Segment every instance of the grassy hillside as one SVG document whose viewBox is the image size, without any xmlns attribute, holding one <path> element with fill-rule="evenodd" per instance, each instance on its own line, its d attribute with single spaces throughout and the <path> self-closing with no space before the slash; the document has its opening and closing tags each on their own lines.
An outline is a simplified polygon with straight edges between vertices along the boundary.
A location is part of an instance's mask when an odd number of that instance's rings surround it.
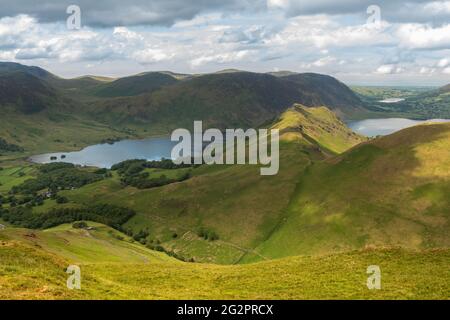
<svg viewBox="0 0 450 320">
<path fill-rule="evenodd" d="M 448 196 L 450 189 L 450 159 L 448 151 L 450 147 L 450 124 L 436 124 L 416 126 L 360 145 L 339 156 L 311 165 L 301 179 L 295 194 L 292 198 L 283 223 L 279 225 L 268 240 L 255 249 L 261 255 L 272 258 L 298 254 L 315 254 L 350 250 L 375 245 L 397 245 L 410 248 L 421 249 L 436 247 L 448 247 L 450 243 L 448 232 L 450 221 L 450 204 Z M 244 261 L 252 261 L 259 256 L 247 256 Z"/>
<path fill-rule="evenodd" d="M 11 240 L 15 240 L 33 247 L 36 247 L 61 257 L 74 264 L 111 263 L 137 263 L 160 262 L 165 261 L 175 263 L 178 261 L 162 253 L 148 249 L 124 234 L 107 226 L 93 222 L 88 222 L 88 226 L 93 230 L 79 229 L 74 229 L 70 224 L 64 224 L 57 227 L 41 231 L 17 228 L 8 228 L 2 231 L 2 236 Z"/>
<path fill-rule="evenodd" d="M 124 225 L 135 233 L 148 228 L 149 234 L 146 240 L 159 244 L 169 251 L 173 251 L 188 259 L 192 258 L 196 261 L 223 263 L 238 263 L 243 256 L 253 252 L 253 248 L 268 238 L 285 215 L 285 211 L 307 167 L 314 161 L 323 159 L 329 155 L 339 152 L 366 140 L 347 129 L 327 108 L 308 108 L 297 106 L 282 115 L 276 126 L 282 133 L 282 141 L 280 147 L 280 172 L 274 176 L 261 176 L 258 166 L 203 166 L 190 170 L 192 176 L 189 180 L 157 188 L 140 190 L 130 186 L 123 186 L 115 173 L 109 178 L 72 190 L 60 191 L 61 195 L 67 197 L 71 203 L 88 205 L 94 203 L 108 203 L 131 208 L 138 213 Z M 150 176 L 155 177 L 164 173 L 168 177 L 181 175 L 186 169 L 175 170 L 171 172 L 149 169 Z M 200 235 L 202 231 L 216 233 L 220 239 L 213 241 L 206 240 Z M 59 207 L 56 203 L 46 200 L 43 208 Z M 38 207 L 33 210 L 42 210 Z"/>
<path fill-rule="evenodd" d="M 300 105 L 294 105 L 293 107 L 284 112 L 277 123 L 272 127 L 280 130 L 282 138 L 286 140 L 299 139 L 318 145 L 326 151 L 337 154 L 347 150 L 355 145 L 365 141 L 365 138 L 351 131 L 344 123 L 339 120 L 335 114 L 325 107 L 310 108 Z"/>
<path fill-rule="evenodd" d="M 0 230 L 0 299 L 447 299 L 450 285 L 450 275 L 448 267 L 450 252 L 446 250 L 415 252 L 396 249 L 384 249 L 357 251 L 341 254 L 312 257 L 294 257 L 239 266 L 223 266 L 176 262 L 169 259 L 160 259 L 156 253 L 145 261 L 108 261 L 103 254 L 93 255 L 104 250 L 116 250 L 110 239 L 102 239 L 90 247 L 82 245 L 85 235 L 65 227 L 59 230 L 49 230 L 50 235 L 39 234 L 31 240 L 22 240 L 26 230 L 19 230 L 14 241 L 15 230 Z M 368 290 L 366 286 L 366 268 L 373 264 L 381 266 L 382 290 Z M 66 268 L 75 262 L 81 267 L 81 290 L 67 290 L 66 283 L 68 276 L 65 272 Z M 78 258 L 67 257 L 67 250 L 76 252 Z M 59 250 L 59 242 L 69 241 L 64 250 Z M 140 255 L 145 248 L 139 248 Z"/>
</svg>

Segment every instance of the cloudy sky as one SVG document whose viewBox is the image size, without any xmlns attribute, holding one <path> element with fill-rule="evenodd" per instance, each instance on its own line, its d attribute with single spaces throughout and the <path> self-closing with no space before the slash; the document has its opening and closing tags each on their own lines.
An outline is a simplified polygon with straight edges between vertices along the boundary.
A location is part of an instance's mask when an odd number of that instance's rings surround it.
<svg viewBox="0 0 450 320">
<path fill-rule="evenodd" d="M 261 72 L 288 70 L 299 72 L 315 72 L 333 75 L 350 84 L 425 85 L 438 85 L 450 83 L 450 1 L 396 0 L 201 0 L 66 0 L 0 0 L 0 61 L 11 61 L 43 67 L 60 76 L 73 77 L 88 74 L 111 76 L 123 76 L 145 71 L 166 70 L 187 73 L 200 73 L 232 68 Z M 71 15 L 66 12 L 69 5 L 78 5 L 81 11 L 81 30 L 67 28 L 67 20 Z"/>
</svg>

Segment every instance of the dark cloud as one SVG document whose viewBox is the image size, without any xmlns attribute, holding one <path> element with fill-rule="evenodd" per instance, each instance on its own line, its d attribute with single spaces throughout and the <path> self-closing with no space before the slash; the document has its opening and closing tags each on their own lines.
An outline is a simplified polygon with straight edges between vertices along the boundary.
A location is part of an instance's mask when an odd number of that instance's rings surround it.
<svg viewBox="0 0 450 320">
<path fill-rule="evenodd" d="M 261 0 L 164 0 L 73 0 L 20 0 L 8 1 L 7 5 L 2 4 L 7 0 L 0 0 L 0 17 L 9 16 L 14 16 L 20 14 L 26 14 L 34 16 L 42 22 L 48 22 L 63 21 L 67 19 L 66 9 L 70 5 L 74 4 L 80 6 L 82 15 L 82 25 L 103 26 L 158 25 L 169 26 L 180 20 L 187 20 L 191 19 L 200 13 L 211 11 L 239 11 L 264 7 L 265 1 Z"/>
<path fill-rule="evenodd" d="M 348 14 L 367 15 L 367 8 L 372 5 L 376 5 L 380 7 L 382 19 L 391 22 L 411 22 L 440 24 L 449 22 L 450 18 L 450 12 L 443 10 L 439 10 L 439 3 L 443 4 L 446 1 L 412 0 L 343 0 L 338 1 L 334 0 L 316 0 L 312 1 L 296 0 L 286 0 L 285 5 L 281 6 L 285 11 L 288 16 L 310 15 L 317 14 L 326 14 L 331 15 Z"/>
<path fill-rule="evenodd" d="M 381 9 L 382 19 L 392 22 L 424 22 L 436 24 L 448 23 L 450 19 L 450 11 L 424 10 L 424 6 L 432 1 L 420 0 L 318 0 L 311 1 L 305 0 L 126 0 L 13 0 L 0 0 L 0 17 L 27 14 L 34 16 L 42 22 L 64 21 L 67 17 L 66 10 L 69 5 L 73 4 L 80 5 L 82 12 L 82 21 L 83 25 L 108 27 L 113 26 L 152 25 L 169 26 L 180 20 L 190 20 L 200 13 L 211 12 L 249 12 L 253 13 L 275 7 L 279 4 L 288 17 L 303 15 L 324 14 L 332 15 L 349 14 L 367 15 L 366 11 L 369 5 L 378 5 Z M 444 1 L 433 1 L 439 3 Z"/>
</svg>

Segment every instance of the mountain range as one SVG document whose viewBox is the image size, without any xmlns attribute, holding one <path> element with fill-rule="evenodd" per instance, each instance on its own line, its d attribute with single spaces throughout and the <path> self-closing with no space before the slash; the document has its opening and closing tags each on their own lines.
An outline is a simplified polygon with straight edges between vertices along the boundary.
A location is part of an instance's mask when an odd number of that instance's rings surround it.
<svg viewBox="0 0 450 320">
<path fill-rule="evenodd" d="M 119 131 L 123 135 L 166 134 L 175 128 L 191 126 L 194 120 L 202 119 L 206 127 L 215 127 L 222 129 L 228 127 L 257 127 L 272 121 L 295 102 L 309 107 L 325 105 L 343 118 L 365 112 L 362 102 L 346 85 L 329 76 L 317 74 L 298 74 L 276 75 L 246 72 L 236 70 L 202 75 L 186 75 L 167 72 L 152 72 L 116 79 L 92 76 L 88 76 L 72 79 L 62 79 L 38 67 L 30 67 L 14 63 L 0 63 L 0 106 L 4 111 L 3 122 L 15 122 L 18 113 L 33 121 L 28 122 L 28 131 L 34 128 L 49 140 L 55 140 L 51 131 L 60 119 L 64 119 L 66 127 L 71 127 L 73 122 L 85 121 L 98 123 L 97 127 L 115 127 L 109 134 L 114 137 Z M 20 131 L 15 137 L 10 133 L 4 133 L 6 137 L 10 136 L 11 143 L 19 143 Z"/>
</svg>

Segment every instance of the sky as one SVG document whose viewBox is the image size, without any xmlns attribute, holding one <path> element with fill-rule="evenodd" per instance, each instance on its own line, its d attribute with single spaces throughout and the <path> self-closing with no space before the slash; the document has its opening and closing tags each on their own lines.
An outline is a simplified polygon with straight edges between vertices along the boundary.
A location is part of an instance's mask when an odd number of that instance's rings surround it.
<svg viewBox="0 0 450 320">
<path fill-rule="evenodd" d="M 0 0 L 0 60 L 40 66 L 60 76 L 69 78 L 85 75 L 97 75 L 119 77 L 147 71 L 168 70 L 181 73 L 205 73 L 232 68 L 258 72 L 268 72 L 286 70 L 297 72 L 314 72 L 332 75 L 349 84 L 374 85 L 406 85 L 436 86 L 450 83 L 450 1 L 396 0 L 204 0 L 52 0 Z"/>
</svg>

